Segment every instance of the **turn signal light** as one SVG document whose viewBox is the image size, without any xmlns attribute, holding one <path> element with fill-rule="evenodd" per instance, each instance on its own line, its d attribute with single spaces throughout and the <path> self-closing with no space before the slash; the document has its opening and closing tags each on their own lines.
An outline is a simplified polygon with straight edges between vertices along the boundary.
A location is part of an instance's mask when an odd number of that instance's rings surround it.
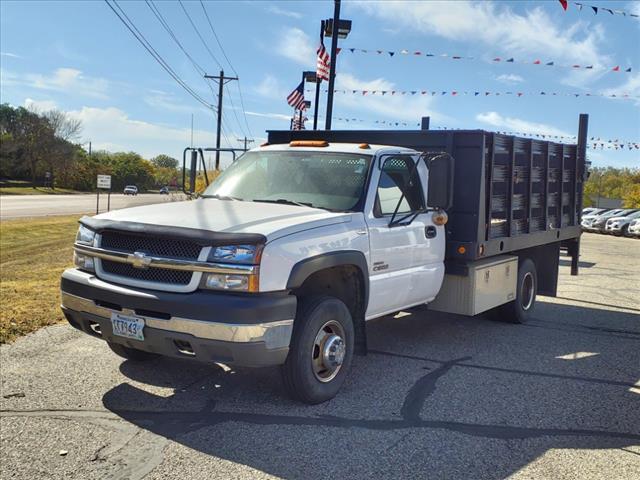
<svg viewBox="0 0 640 480">
<path fill-rule="evenodd" d="M 289 143 L 290 147 L 326 147 L 330 144 L 324 140 L 296 140 Z"/>
<path fill-rule="evenodd" d="M 440 210 L 435 212 L 434 212 L 432 216 L 432 220 L 435 225 L 444 225 L 447 223 L 448 219 L 448 215 L 444 211 Z"/>
</svg>

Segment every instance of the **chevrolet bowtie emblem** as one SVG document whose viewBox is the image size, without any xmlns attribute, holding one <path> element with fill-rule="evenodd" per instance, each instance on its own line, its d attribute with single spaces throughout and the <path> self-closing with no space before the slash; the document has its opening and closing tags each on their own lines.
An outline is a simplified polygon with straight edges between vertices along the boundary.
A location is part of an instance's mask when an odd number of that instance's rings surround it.
<svg viewBox="0 0 640 480">
<path fill-rule="evenodd" d="M 135 252 L 127 257 L 130 264 L 135 268 L 142 269 L 147 269 L 151 263 L 151 258 L 146 256 L 145 252 Z"/>
</svg>

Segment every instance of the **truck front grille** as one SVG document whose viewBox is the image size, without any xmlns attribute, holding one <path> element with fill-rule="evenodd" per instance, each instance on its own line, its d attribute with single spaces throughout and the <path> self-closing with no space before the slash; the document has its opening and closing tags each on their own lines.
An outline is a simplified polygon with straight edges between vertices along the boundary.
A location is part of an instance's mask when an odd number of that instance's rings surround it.
<svg viewBox="0 0 640 480">
<path fill-rule="evenodd" d="M 133 279 L 142 281 L 174 285 L 188 285 L 192 277 L 192 272 L 188 271 L 171 270 L 159 268 L 140 269 L 128 264 L 105 260 L 101 260 L 103 271 L 109 274 Z"/>
<path fill-rule="evenodd" d="M 141 252 L 151 256 L 188 260 L 197 260 L 202 250 L 201 246 L 191 241 L 164 238 L 118 231 L 104 231 L 101 236 L 100 247 L 104 249 L 128 253 Z M 136 268 L 129 264 L 106 260 L 101 260 L 101 268 L 98 272 L 110 277 L 109 280 L 116 281 L 121 278 L 121 282 L 126 284 L 128 280 L 132 280 L 149 283 L 148 287 L 152 289 L 170 289 L 189 285 L 193 276 L 193 272 L 150 267 L 146 269 Z"/>
<path fill-rule="evenodd" d="M 187 241 L 153 237 L 142 235 L 136 235 L 122 232 L 110 231 L 106 231 L 102 233 L 101 246 L 103 248 L 116 250 L 133 253 L 137 251 L 156 256 L 194 260 L 198 258 L 201 250 L 201 246 L 195 243 Z"/>
</svg>

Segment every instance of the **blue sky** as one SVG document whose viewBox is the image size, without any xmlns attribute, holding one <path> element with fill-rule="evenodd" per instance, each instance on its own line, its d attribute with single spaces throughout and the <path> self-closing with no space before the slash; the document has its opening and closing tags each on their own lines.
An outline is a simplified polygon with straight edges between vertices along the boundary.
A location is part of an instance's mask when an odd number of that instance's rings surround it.
<svg viewBox="0 0 640 480">
<path fill-rule="evenodd" d="M 336 95 L 333 117 L 362 119 L 357 128 L 377 128 L 376 120 L 417 123 L 422 115 L 431 115 L 432 128 L 470 128 L 564 135 L 576 135 L 578 113 L 590 113 L 590 136 L 640 142 L 640 99 L 618 99 L 584 96 L 585 92 L 600 93 L 624 92 L 640 97 L 640 21 L 636 18 L 578 9 L 572 2 L 565 13 L 556 0 L 544 1 L 457 2 L 343 2 L 341 17 L 353 20 L 352 34 L 341 42 L 336 88 L 345 90 L 468 91 L 470 95 Z M 190 141 L 191 114 L 194 114 L 195 145 L 214 146 L 215 116 L 190 96 L 147 53 L 104 2 L 5 1 L 0 2 L 1 101 L 43 109 L 58 108 L 83 121 L 82 141 L 92 141 L 94 148 L 137 151 L 148 157 L 163 153 L 178 157 Z M 314 70 L 320 19 L 332 17 L 333 1 L 300 2 L 205 2 L 213 27 L 234 69 L 223 56 L 197 0 L 183 2 L 204 40 L 204 46 L 178 2 L 158 1 L 154 3 L 192 59 L 209 74 L 218 74 L 221 65 L 227 74 L 239 73 L 242 99 L 235 81 L 225 86 L 224 143 L 236 146 L 245 134 L 261 142 L 266 137 L 265 130 L 288 128 L 291 111 L 284 98 L 299 83 L 302 70 Z M 117 2 L 177 75 L 207 102 L 215 103 L 215 97 L 206 81 L 170 37 L 145 2 Z M 590 150 L 592 164 L 640 167 L 640 150 L 604 150 Z M 347 48 L 393 51 L 405 50 L 474 57 L 473 61 L 421 56 L 351 53 Z M 593 71 L 491 61 L 495 57 L 566 64 L 594 65 Z M 640 13 L 640 2 L 593 0 L 591 4 Z M 522 95 L 474 96 L 472 92 L 559 92 L 559 96 Z M 334 119 L 333 128 L 354 128 L 354 124 Z M 608 71 L 615 66 L 633 69 L 631 73 Z M 322 95 L 319 114 L 324 114 L 326 96 Z"/>
</svg>

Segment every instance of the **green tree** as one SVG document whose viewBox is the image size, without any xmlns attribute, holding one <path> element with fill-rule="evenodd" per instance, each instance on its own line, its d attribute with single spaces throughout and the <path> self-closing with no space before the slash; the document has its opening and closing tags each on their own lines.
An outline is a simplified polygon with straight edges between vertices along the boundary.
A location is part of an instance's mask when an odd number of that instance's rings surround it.
<svg viewBox="0 0 640 480">
<path fill-rule="evenodd" d="M 151 163 L 152 163 L 157 167 L 164 168 L 177 169 L 179 164 L 178 160 L 165 154 L 161 154 L 151 159 Z"/>
</svg>

